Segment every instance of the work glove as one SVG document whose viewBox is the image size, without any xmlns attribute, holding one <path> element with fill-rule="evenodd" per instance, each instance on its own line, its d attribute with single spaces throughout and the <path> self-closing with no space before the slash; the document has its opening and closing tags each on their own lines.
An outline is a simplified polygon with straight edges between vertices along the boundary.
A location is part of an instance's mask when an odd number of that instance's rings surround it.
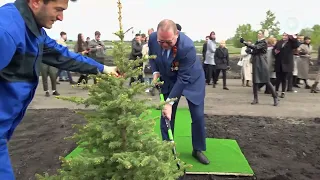
<svg viewBox="0 0 320 180">
<path fill-rule="evenodd" d="M 117 76 L 119 76 L 118 69 L 116 66 L 108 66 L 104 65 L 103 73 L 105 74 L 109 74 Z"/>
</svg>

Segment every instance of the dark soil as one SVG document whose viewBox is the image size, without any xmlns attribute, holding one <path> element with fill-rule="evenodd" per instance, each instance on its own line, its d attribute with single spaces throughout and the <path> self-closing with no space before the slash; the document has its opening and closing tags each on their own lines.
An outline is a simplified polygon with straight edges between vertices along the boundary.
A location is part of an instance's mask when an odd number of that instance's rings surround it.
<svg viewBox="0 0 320 180">
<path fill-rule="evenodd" d="M 254 171 L 258 179 L 271 180 L 320 180 L 320 123 L 319 119 L 275 119 L 264 117 L 222 116 L 210 116 L 206 117 L 207 137 L 236 139 Z M 17 180 L 30 180 L 34 179 L 34 174 L 46 172 L 53 174 L 60 165 L 59 156 L 65 156 L 77 146 L 72 142 L 63 138 L 73 134 L 72 124 L 84 123 L 84 119 L 80 115 L 74 114 L 74 111 L 66 109 L 52 109 L 50 110 L 28 110 L 24 119 L 15 132 L 13 137 L 9 144 L 13 167 L 16 175 Z M 247 178 L 214 176 L 202 175 L 192 176 L 188 175 L 186 180 L 204 180 L 249 179 Z"/>
</svg>

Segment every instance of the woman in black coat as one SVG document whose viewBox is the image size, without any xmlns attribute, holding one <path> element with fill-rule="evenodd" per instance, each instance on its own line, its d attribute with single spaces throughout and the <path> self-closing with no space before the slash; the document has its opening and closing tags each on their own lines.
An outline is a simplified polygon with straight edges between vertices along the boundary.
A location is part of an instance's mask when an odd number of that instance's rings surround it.
<svg viewBox="0 0 320 180">
<path fill-rule="evenodd" d="M 253 88 L 254 101 L 253 99 L 252 105 L 257 104 L 259 103 L 258 98 L 258 94 L 259 84 L 266 84 L 266 86 L 270 89 L 274 102 L 274 106 L 278 106 L 278 100 L 277 95 L 273 86 L 270 81 L 269 71 L 267 57 L 266 55 L 268 46 L 265 37 L 269 33 L 265 30 L 260 30 L 258 33 L 258 40 L 254 45 L 246 43 L 242 37 L 240 40 L 240 42 L 247 46 L 250 49 L 246 52 L 252 54 L 252 70 L 253 78 L 252 76 Z"/>
<path fill-rule="evenodd" d="M 227 88 L 226 81 L 226 73 L 229 68 L 230 68 L 229 63 L 229 53 L 227 48 L 226 47 L 226 43 L 225 41 L 221 41 L 218 48 L 216 50 L 214 54 L 214 58 L 216 71 L 213 87 L 214 89 L 219 77 L 220 72 L 222 72 L 223 84 L 223 89 L 226 90 L 230 90 Z"/>
<path fill-rule="evenodd" d="M 273 50 L 273 53 L 275 57 L 275 62 L 276 82 L 276 91 L 278 92 L 281 83 L 282 90 L 280 98 L 285 98 L 285 94 L 287 86 L 287 79 L 289 74 L 293 72 L 294 64 L 293 58 L 294 52 L 295 49 L 299 47 L 299 44 L 297 39 L 291 35 L 284 33 L 282 37 L 283 39 L 277 42 Z"/>
</svg>

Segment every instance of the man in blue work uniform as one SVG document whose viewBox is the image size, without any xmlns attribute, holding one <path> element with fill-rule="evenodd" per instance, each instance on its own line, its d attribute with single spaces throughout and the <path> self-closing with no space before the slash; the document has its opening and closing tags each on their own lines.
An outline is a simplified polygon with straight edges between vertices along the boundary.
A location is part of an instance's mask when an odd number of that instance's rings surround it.
<svg viewBox="0 0 320 180">
<path fill-rule="evenodd" d="M 206 150 L 205 134 L 204 111 L 205 83 L 205 78 L 203 69 L 201 63 L 196 54 L 196 50 L 193 41 L 183 33 L 178 30 L 176 24 L 171 20 L 164 20 L 159 23 L 157 31 L 151 34 L 149 40 L 149 55 L 155 55 L 158 57 L 149 61 L 153 72 L 153 77 L 154 83 L 159 77 L 164 83 L 162 86 L 162 92 L 164 96 L 169 102 L 164 107 L 162 111 L 163 116 L 160 123 L 163 140 L 168 140 L 168 136 L 165 118 L 169 119 L 171 122 L 172 131 L 174 131 L 174 121 L 179 99 L 183 95 L 186 97 L 190 111 L 192 122 L 192 138 L 193 150 L 192 155 L 200 162 L 204 164 L 209 164 L 209 161 L 202 151 Z M 179 98 L 175 103 L 170 102 L 171 98 Z"/>
<path fill-rule="evenodd" d="M 7 144 L 15 129 L 22 119 L 28 106 L 33 99 L 38 83 L 41 62 L 60 69 L 83 73 L 84 74 L 115 73 L 116 68 L 112 67 L 108 67 L 96 62 L 92 59 L 68 51 L 66 47 L 57 44 L 56 41 L 48 37 L 43 27 L 48 29 L 52 28 L 53 23 L 58 20 L 62 22 L 63 16 L 63 12 L 68 6 L 68 0 L 16 0 L 16 2 L 6 4 L 0 8 L 0 97 L 0 180 L 14 180 L 15 178 L 11 165 L 8 151 Z"/>
</svg>

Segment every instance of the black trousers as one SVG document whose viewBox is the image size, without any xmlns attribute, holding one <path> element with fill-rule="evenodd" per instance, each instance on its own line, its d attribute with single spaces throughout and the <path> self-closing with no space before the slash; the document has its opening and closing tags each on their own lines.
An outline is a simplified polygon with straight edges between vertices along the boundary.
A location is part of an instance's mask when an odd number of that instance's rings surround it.
<svg viewBox="0 0 320 180">
<path fill-rule="evenodd" d="M 270 92 L 271 93 L 273 98 L 276 98 L 277 96 L 276 92 L 274 88 L 274 87 L 271 82 L 267 82 L 266 84 L 265 82 L 266 87 Z M 261 85 L 260 83 L 253 83 L 253 91 L 254 99 L 257 100 L 258 100 L 258 91 Z"/>
<path fill-rule="evenodd" d="M 137 79 L 139 81 L 141 82 L 139 83 L 143 83 L 144 81 L 143 75 L 139 75 Z M 137 80 L 135 79 L 137 78 L 132 77 L 130 79 L 129 85 L 130 85 Z"/>
<path fill-rule="evenodd" d="M 41 66 L 41 71 L 43 87 L 44 91 L 48 91 L 48 76 L 50 77 L 51 85 L 51 87 L 53 91 L 56 90 L 56 71 L 55 67 L 53 67 L 43 63 Z"/>
<path fill-rule="evenodd" d="M 100 63 L 104 65 L 105 63 L 105 58 L 95 58 L 93 59 Z M 94 84 L 97 84 L 97 82 L 96 78 L 93 78 L 94 82 Z"/>
<path fill-rule="evenodd" d="M 266 92 L 268 94 L 272 93 L 272 89 L 270 89 L 270 87 L 266 85 L 265 93 Z M 276 82 L 276 79 L 274 78 L 270 78 L 270 81 L 273 86 L 275 86 Z"/>
<path fill-rule="evenodd" d="M 293 83 L 294 77 L 293 76 L 293 72 L 289 72 L 287 75 L 287 91 L 292 91 L 293 89 L 294 81 Z"/>
<path fill-rule="evenodd" d="M 88 82 L 88 75 L 86 74 L 81 74 L 79 78 L 77 83 L 82 83 L 84 79 L 84 83 L 87 84 Z"/>
<path fill-rule="evenodd" d="M 215 78 L 216 70 L 215 65 L 205 64 L 203 66 L 205 74 L 206 79 L 206 83 L 208 84 L 211 82 L 211 78 L 214 82 Z"/>
<path fill-rule="evenodd" d="M 276 91 L 279 91 L 280 84 L 281 84 L 282 90 L 282 92 L 286 92 L 287 84 L 287 80 L 288 72 L 276 72 Z"/>
<path fill-rule="evenodd" d="M 222 72 L 223 86 L 224 87 L 226 87 L 226 69 L 216 69 L 215 79 L 214 83 L 216 84 L 218 80 L 220 73 L 221 72 Z"/>
</svg>

